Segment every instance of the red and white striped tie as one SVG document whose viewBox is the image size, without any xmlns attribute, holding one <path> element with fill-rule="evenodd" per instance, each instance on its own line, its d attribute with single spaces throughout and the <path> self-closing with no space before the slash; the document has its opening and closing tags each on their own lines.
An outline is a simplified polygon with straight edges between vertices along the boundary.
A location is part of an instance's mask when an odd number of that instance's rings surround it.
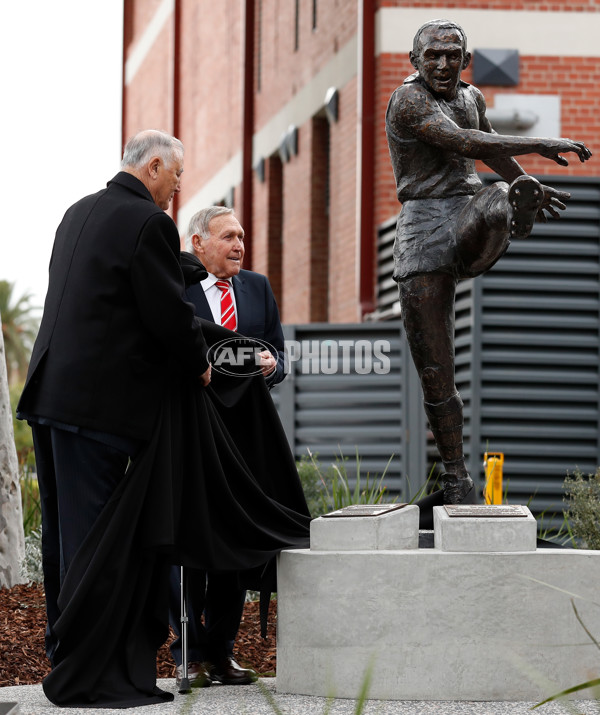
<svg viewBox="0 0 600 715">
<path fill-rule="evenodd" d="M 231 284 L 225 280 L 216 280 L 216 286 L 221 290 L 221 298 L 220 302 L 221 308 L 221 325 L 233 331 L 237 330 L 237 323 L 231 290 Z"/>
</svg>

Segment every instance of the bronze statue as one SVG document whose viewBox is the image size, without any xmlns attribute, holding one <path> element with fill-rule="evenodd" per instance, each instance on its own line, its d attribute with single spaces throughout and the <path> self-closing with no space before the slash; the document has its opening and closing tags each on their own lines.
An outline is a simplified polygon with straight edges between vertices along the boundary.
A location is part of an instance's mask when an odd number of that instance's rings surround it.
<svg viewBox="0 0 600 715">
<path fill-rule="evenodd" d="M 398 218 L 394 251 L 394 279 L 398 282 L 402 315 L 411 353 L 423 387 L 425 409 L 444 467 L 444 503 L 453 504 L 463 501 L 474 486 L 465 464 L 462 441 L 463 405 L 455 385 L 454 354 L 454 303 L 457 281 L 486 272 L 506 251 L 512 239 L 527 238 L 536 219 L 558 218 L 570 195 L 541 184 L 523 171 L 514 156 L 536 153 L 566 167 L 569 163 L 560 153 L 575 152 L 582 163 L 591 157 L 591 152 L 583 143 L 566 139 L 538 138 L 497 135 L 487 118 L 485 100 L 479 90 L 461 80 L 461 72 L 471 62 L 463 29 L 453 21 L 435 20 L 424 24 L 415 35 L 410 60 L 417 71 L 392 93 L 386 115 L 386 130 L 399 201 L 404 205 Z M 484 189 L 474 167 L 478 158 L 504 179 Z"/>
</svg>

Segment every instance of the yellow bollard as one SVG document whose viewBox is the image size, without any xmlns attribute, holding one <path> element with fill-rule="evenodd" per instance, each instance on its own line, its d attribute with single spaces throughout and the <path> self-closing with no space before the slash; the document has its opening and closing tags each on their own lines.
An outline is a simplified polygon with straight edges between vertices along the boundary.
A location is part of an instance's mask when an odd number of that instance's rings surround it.
<svg viewBox="0 0 600 715">
<path fill-rule="evenodd" d="M 503 453 L 486 453 L 484 455 L 484 464 L 486 475 L 486 482 L 484 490 L 485 504 L 502 504 L 503 494 L 503 469 L 504 457 Z"/>
</svg>

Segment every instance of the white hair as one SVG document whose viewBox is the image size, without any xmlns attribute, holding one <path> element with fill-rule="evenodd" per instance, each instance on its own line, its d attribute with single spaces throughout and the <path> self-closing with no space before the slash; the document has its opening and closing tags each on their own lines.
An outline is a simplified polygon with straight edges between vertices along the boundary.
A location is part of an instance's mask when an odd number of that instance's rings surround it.
<svg viewBox="0 0 600 715">
<path fill-rule="evenodd" d="M 180 140 L 161 130 L 155 130 L 151 129 L 142 131 L 137 134 L 128 141 L 125 148 L 121 164 L 121 168 L 141 169 L 153 156 L 158 156 L 166 163 L 171 162 L 178 153 L 183 157 L 184 149 L 183 145 Z"/>
<path fill-rule="evenodd" d="M 222 215 L 234 215 L 233 209 L 223 206 L 212 206 L 201 210 L 194 214 L 190 220 L 185 238 L 185 250 L 190 253 L 194 253 L 194 248 L 192 242 L 192 237 L 194 234 L 199 235 L 204 240 L 210 236 L 209 225 L 213 218 Z"/>
</svg>

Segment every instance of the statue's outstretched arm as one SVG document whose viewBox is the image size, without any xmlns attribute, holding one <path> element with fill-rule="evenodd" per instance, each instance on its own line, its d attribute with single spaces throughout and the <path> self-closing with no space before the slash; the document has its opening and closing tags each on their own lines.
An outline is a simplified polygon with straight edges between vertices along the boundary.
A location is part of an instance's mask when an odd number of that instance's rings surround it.
<svg viewBox="0 0 600 715">
<path fill-rule="evenodd" d="M 483 160 L 492 169 L 491 162 L 498 166 L 497 161 L 515 156 L 536 153 L 564 166 L 568 165 L 568 161 L 562 154 L 572 152 L 577 154 L 581 162 L 588 160 L 593 153 L 581 142 L 561 138 L 525 137 L 498 134 L 480 129 L 461 128 L 449 117 L 441 111 L 437 102 L 427 89 L 418 84 L 403 85 L 395 94 L 389 114 L 392 128 L 396 126 L 413 137 L 447 151 L 451 151 L 473 159 Z M 501 166 L 505 166 L 507 171 L 509 165 L 502 161 Z"/>
</svg>

